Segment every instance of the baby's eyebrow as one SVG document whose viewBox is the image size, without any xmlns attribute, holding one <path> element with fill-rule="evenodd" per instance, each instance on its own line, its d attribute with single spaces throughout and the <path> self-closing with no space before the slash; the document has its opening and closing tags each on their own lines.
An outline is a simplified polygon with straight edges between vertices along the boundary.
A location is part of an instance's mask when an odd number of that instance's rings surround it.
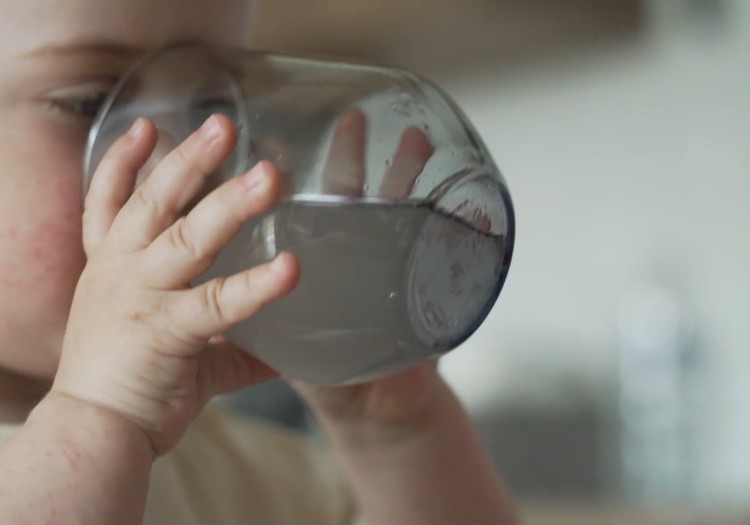
<svg viewBox="0 0 750 525">
<path fill-rule="evenodd" d="M 133 57 L 142 55 L 147 51 L 145 47 L 136 46 L 120 42 L 104 40 L 97 40 L 93 41 L 77 41 L 61 43 L 55 43 L 39 47 L 23 54 L 21 58 L 59 57 L 73 55 L 105 55 L 121 57 Z"/>
</svg>

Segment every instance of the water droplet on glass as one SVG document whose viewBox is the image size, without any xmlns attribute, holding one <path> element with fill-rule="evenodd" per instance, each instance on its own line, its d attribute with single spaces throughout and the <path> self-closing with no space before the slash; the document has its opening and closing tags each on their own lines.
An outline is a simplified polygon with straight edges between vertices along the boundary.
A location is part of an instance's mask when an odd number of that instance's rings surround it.
<svg viewBox="0 0 750 525">
<path fill-rule="evenodd" d="M 391 166 L 391 161 L 390 159 L 386 159 L 385 161 L 385 165 L 387 168 Z"/>
<path fill-rule="evenodd" d="M 397 97 L 397 99 L 392 106 L 392 110 L 397 114 L 404 117 L 410 117 L 412 112 L 412 101 L 410 95 L 403 93 Z"/>
</svg>

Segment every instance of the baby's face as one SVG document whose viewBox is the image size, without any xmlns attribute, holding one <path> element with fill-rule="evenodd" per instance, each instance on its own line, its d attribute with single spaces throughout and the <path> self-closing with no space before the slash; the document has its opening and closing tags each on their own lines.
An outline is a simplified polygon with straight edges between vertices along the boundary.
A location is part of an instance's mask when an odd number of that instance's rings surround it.
<svg viewBox="0 0 750 525">
<path fill-rule="evenodd" d="M 82 156 L 87 133 L 102 97 L 116 80 L 144 51 L 178 40 L 200 40 L 234 46 L 247 46 L 251 0 L 0 0 L 0 139 L 0 365 L 22 373 L 49 377 L 54 373 L 72 296 L 85 259 L 81 248 L 81 184 Z"/>
</svg>

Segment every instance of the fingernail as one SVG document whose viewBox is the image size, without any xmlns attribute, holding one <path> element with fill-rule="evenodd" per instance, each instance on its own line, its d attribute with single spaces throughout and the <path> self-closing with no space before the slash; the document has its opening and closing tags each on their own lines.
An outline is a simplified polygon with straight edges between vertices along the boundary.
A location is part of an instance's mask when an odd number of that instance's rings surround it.
<svg viewBox="0 0 750 525">
<path fill-rule="evenodd" d="M 199 135 L 202 140 L 206 142 L 212 142 L 219 136 L 221 132 L 221 128 L 219 124 L 218 120 L 213 114 L 204 122 L 199 131 Z"/>
<path fill-rule="evenodd" d="M 267 172 L 264 164 L 260 163 L 244 175 L 243 174 L 242 181 L 243 185 L 249 190 L 257 189 L 267 178 Z"/>
<path fill-rule="evenodd" d="M 144 132 L 145 128 L 145 118 L 138 118 L 131 126 L 128 132 L 127 131 L 127 136 L 132 139 L 136 139 Z"/>
</svg>

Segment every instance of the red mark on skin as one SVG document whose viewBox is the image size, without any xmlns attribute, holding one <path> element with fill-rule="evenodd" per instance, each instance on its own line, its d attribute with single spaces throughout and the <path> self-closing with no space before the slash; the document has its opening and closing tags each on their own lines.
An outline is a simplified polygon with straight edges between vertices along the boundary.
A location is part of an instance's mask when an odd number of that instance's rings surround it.
<svg viewBox="0 0 750 525">
<path fill-rule="evenodd" d="M 80 237 L 80 221 L 64 219 L 56 222 L 45 222 L 23 230 L 16 228 L 0 232 L 0 242 L 9 249 L 3 256 L 3 262 L 0 266 L 0 286 L 18 286 L 23 283 L 38 286 L 39 281 L 61 272 L 73 270 L 72 266 L 82 267 L 83 258 Z"/>
<path fill-rule="evenodd" d="M 76 284 L 85 263 L 81 240 L 81 218 L 80 210 L 61 209 L 50 206 L 45 214 L 41 213 L 31 214 L 0 230 L 0 335 L 7 341 L 10 336 L 11 350 L 32 346 L 41 346 L 57 348 L 63 332 Z M 24 357 L 25 362 L 37 360 Z M 48 365 L 39 365 L 39 371 Z"/>
</svg>

